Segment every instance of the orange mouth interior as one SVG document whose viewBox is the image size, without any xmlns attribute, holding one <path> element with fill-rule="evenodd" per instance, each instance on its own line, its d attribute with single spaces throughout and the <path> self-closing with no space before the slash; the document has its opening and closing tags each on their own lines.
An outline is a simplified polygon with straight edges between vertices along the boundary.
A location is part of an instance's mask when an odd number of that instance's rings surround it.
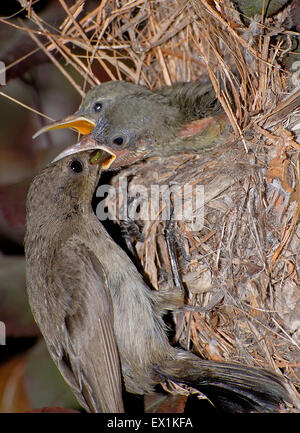
<svg viewBox="0 0 300 433">
<path fill-rule="evenodd" d="M 96 150 L 94 154 L 90 159 L 90 164 L 95 165 L 100 163 L 103 169 L 108 169 L 113 162 L 115 158 L 115 156 L 106 152 L 104 152 L 100 150 Z"/>
<path fill-rule="evenodd" d="M 94 121 L 84 117 L 75 117 L 71 116 L 71 117 L 64 119 L 66 120 L 59 121 L 43 127 L 34 134 L 33 138 L 35 138 L 45 132 L 56 129 L 71 128 L 84 135 L 88 134 L 93 130 L 95 126 L 95 122 Z"/>
<path fill-rule="evenodd" d="M 84 135 L 88 134 L 94 129 L 95 125 L 95 123 L 87 119 L 83 118 L 79 118 L 79 119 L 69 122 L 65 123 L 61 123 L 60 125 L 55 126 L 51 129 L 69 128 L 73 128 L 77 130 L 79 132 Z"/>
</svg>

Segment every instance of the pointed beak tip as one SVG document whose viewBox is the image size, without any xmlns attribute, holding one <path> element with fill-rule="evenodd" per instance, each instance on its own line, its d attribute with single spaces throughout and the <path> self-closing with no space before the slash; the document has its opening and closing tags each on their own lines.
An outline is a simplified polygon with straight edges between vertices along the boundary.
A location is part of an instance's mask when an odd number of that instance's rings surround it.
<svg viewBox="0 0 300 433">
<path fill-rule="evenodd" d="M 34 139 L 44 133 L 52 130 L 57 129 L 71 128 L 84 135 L 90 133 L 94 128 L 96 124 L 94 121 L 83 116 L 79 116 L 75 117 L 73 115 L 65 119 L 45 126 L 39 129 L 32 137 Z"/>
<path fill-rule="evenodd" d="M 45 132 L 46 132 L 52 128 L 44 127 L 43 127 L 41 128 L 37 131 L 36 131 L 32 137 L 34 139 L 35 139 L 41 135 Z"/>
</svg>

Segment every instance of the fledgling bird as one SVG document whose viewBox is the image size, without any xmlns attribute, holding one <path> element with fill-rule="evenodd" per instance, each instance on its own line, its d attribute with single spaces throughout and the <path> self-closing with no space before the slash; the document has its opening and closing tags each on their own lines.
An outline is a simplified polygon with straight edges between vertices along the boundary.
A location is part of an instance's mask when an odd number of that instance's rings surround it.
<svg viewBox="0 0 300 433">
<path fill-rule="evenodd" d="M 187 122 L 204 117 L 208 117 L 213 113 L 220 111 L 220 104 L 218 100 L 211 84 L 207 79 L 202 79 L 196 82 L 176 83 L 171 86 L 164 86 L 157 89 L 151 90 L 143 86 L 123 81 L 110 81 L 97 86 L 88 91 L 79 108 L 74 114 L 56 122 L 51 123 L 43 127 L 34 134 L 33 138 L 37 137 L 43 133 L 54 129 L 67 128 L 72 128 L 85 135 L 92 131 L 103 111 L 107 112 L 110 106 L 114 105 L 118 101 L 122 101 L 122 98 L 129 95 L 134 95 L 139 97 L 148 98 L 154 95 L 158 96 L 168 104 L 177 106 L 185 117 Z"/>
<path fill-rule="evenodd" d="M 40 129 L 34 134 L 33 138 L 36 138 L 43 133 L 54 129 L 71 128 L 84 135 L 90 133 L 95 126 L 98 119 L 103 109 L 109 106 L 116 99 L 129 94 L 140 94 L 146 96 L 152 94 L 151 90 L 147 89 L 146 87 L 120 80 L 121 81 L 110 81 L 94 87 L 88 91 L 77 111 L 73 114 L 61 120 L 46 125 Z"/>
<path fill-rule="evenodd" d="M 111 169 L 129 165 L 152 156 L 161 156 L 165 157 L 182 153 L 202 153 L 218 145 L 224 145 L 230 137 L 231 129 L 226 115 L 222 110 L 215 96 L 209 87 L 201 94 L 200 89 L 197 94 L 197 83 L 182 83 L 174 86 L 171 100 L 166 96 L 160 94 L 152 93 L 146 96 L 142 94 L 127 94 L 110 101 L 107 106 L 103 106 L 96 125 L 91 134 L 87 135 L 79 143 L 65 150 L 65 155 L 93 149 L 101 149 L 110 153 L 116 159 L 110 165 Z M 168 95 L 169 89 L 163 91 Z"/>
<path fill-rule="evenodd" d="M 196 354 L 170 346 L 162 316 L 166 308 L 172 309 L 179 306 L 182 299 L 169 293 L 150 289 L 126 254 L 110 237 L 95 215 L 91 205 L 92 197 L 100 176 L 102 163 L 112 156 L 103 154 L 96 165 L 90 164 L 91 156 L 90 151 L 60 158 L 45 168 L 33 181 L 28 194 L 27 205 L 27 221 L 25 242 L 27 290 L 32 311 L 44 337 L 50 353 L 61 373 L 82 405 L 89 411 L 117 412 L 122 411 L 120 365 L 124 383 L 128 392 L 139 394 L 152 393 L 156 384 L 175 384 L 204 392 L 215 406 L 230 412 L 276 412 L 280 403 L 288 398 L 284 382 L 280 377 L 269 371 L 231 363 L 221 363 L 200 359 Z"/>
</svg>

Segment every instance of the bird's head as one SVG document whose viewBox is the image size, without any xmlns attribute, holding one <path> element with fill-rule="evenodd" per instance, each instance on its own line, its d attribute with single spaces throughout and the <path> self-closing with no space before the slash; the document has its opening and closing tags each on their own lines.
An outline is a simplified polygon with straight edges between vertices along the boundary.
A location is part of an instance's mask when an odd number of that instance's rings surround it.
<svg viewBox="0 0 300 433">
<path fill-rule="evenodd" d="M 189 153 L 197 152 L 199 148 L 208 148 L 221 141 L 219 136 L 228 123 L 224 113 L 211 117 L 201 118 L 196 120 L 188 121 L 179 106 L 171 104 L 168 98 L 158 94 L 152 93 L 146 97 L 142 94 L 132 94 L 117 98 L 109 104 L 103 107 L 95 127 L 92 132 L 75 145 L 66 149 L 58 158 L 82 152 L 88 150 L 102 150 L 111 154 L 111 158 L 103 165 L 104 169 L 126 166 L 153 156 L 168 156 L 178 153 Z"/>
<path fill-rule="evenodd" d="M 139 85 L 122 81 L 110 81 L 94 87 L 88 91 L 77 111 L 73 114 L 61 120 L 49 124 L 41 128 L 34 134 L 33 138 L 36 138 L 43 133 L 49 131 L 56 129 L 70 128 L 84 135 L 88 134 L 92 131 L 103 112 L 108 109 L 111 104 L 117 99 L 130 94 L 141 94 L 145 96 L 153 93 L 148 89 Z"/>
<path fill-rule="evenodd" d="M 90 162 L 93 152 L 83 152 L 78 154 L 69 156 L 58 160 L 50 164 L 35 177 L 30 187 L 27 198 L 27 223 L 35 227 L 35 230 L 45 228 L 52 224 L 53 228 L 61 222 L 72 219 L 75 215 L 84 214 L 91 211 L 91 204 L 93 195 L 98 183 L 102 169 L 102 163 L 104 163 L 112 156 L 103 152 L 100 158 L 98 158 L 98 164 L 94 165 Z"/>
<path fill-rule="evenodd" d="M 152 93 L 146 97 L 142 94 L 127 95 L 120 98 L 116 98 L 112 103 L 107 106 L 102 108 L 102 112 L 92 133 L 85 137 L 80 142 L 64 151 L 58 158 L 85 151 L 98 149 L 110 153 L 112 157 L 102 168 L 116 168 L 128 165 L 151 156 L 160 156 L 168 153 L 167 149 L 170 143 L 175 141 L 178 136 L 178 131 L 182 126 L 182 119 L 180 110 L 175 106 L 170 105 L 168 100 L 164 97 Z"/>
</svg>

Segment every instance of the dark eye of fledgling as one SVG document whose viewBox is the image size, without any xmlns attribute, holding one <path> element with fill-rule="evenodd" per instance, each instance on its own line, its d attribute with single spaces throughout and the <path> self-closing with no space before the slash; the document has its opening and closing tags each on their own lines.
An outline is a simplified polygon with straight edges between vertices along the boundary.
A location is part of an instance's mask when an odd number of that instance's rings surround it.
<svg viewBox="0 0 300 433">
<path fill-rule="evenodd" d="M 93 107 L 94 111 L 96 112 L 100 112 L 102 108 L 102 104 L 100 102 L 96 102 Z"/>
<path fill-rule="evenodd" d="M 70 168 L 73 172 L 78 173 L 82 172 L 83 170 L 83 165 L 81 161 L 76 159 L 74 160 L 70 163 Z"/>
<path fill-rule="evenodd" d="M 113 140 L 115 144 L 117 144 L 119 146 L 124 143 L 124 141 L 123 137 L 115 137 L 117 138 L 113 138 L 115 139 Z"/>
</svg>

